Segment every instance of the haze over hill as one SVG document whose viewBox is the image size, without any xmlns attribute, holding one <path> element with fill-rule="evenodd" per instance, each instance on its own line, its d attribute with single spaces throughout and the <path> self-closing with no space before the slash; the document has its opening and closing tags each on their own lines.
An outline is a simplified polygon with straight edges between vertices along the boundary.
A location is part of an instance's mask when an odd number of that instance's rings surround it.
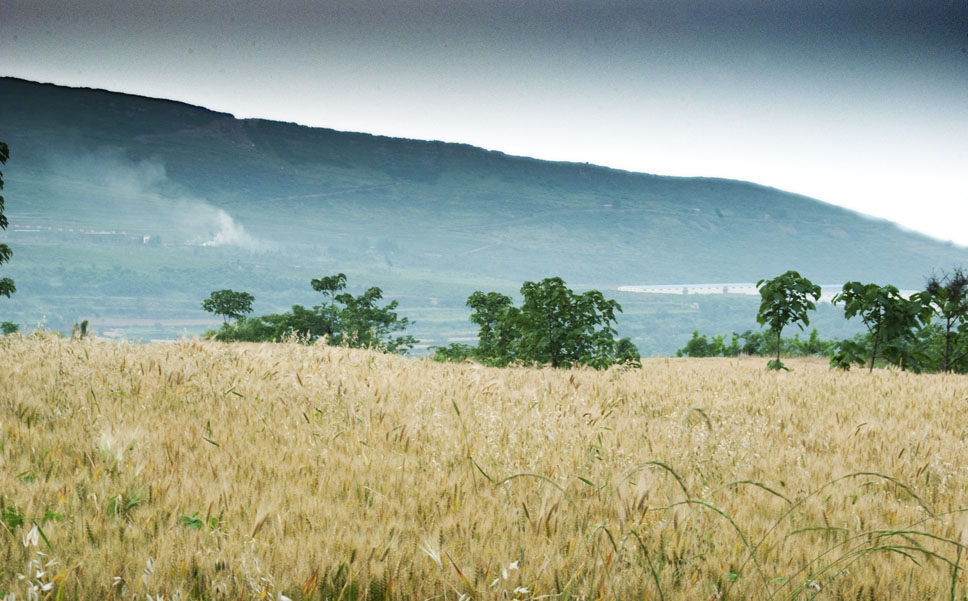
<svg viewBox="0 0 968 601">
<path fill-rule="evenodd" d="M 72 89 L 0 78 L 0 138 L 11 146 L 11 158 L 5 169 L 7 212 L 12 227 L 4 235 L 15 252 L 6 272 L 17 281 L 18 293 L 0 306 L 0 317 L 31 325 L 46 315 L 49 326 L 63 328 L 78 319 L 94 318 L 94 322 L 159 324 L 127 334 L 156 336 L 199 331 L 200 301 L 212 290 L 229 287 L 254 293 L 257 313 L 317 302 L 308 280 L 339 271 L 348 273 L 351 288 L 378 284 L 417 324 L 410 333 L 434 345 L 470 334 L 463 302 L 474 289 L 516 292 L 522 281 L 561 275 L 574 289 L 599 288 L 627 308 L 618 325 L 620 335 L 632 335 L 645 353 L 672 352 L 696 326 L 719 332 L 754 327 L 755 302 L 748 298 L 653 298 L 616 291 L 621 285 L 755 281 L 794 268 L 818 283 L 839 284 L 852 278 L 918 289 L 930 272 L 968 263 L 968 251 L 809 198 L 749 183 L 717 179 L 664 177 L 618 171 L 585 164 L 549 163 L 456 144 L 386 138 L 255 119 L 245 120 L 180 103 L 87 89 Z M 819 317 L 825 336 L 846 330 L 831 309 Z"/>
</svg>

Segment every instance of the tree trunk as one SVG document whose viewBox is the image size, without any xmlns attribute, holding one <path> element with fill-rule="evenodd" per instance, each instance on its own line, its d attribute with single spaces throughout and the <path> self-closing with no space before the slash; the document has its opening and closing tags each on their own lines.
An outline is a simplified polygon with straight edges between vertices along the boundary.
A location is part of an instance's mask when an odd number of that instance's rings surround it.
<svg viewBox="0 0 968 601">
<path fill-rule="evenodd" d="M 878 334 L 875 334 L 873 342 L 872 354 L 871 361 L 869 369 L 869 373 L 872 373 L 876 356 L 879 340 Z"/>
<path fill-rule="evenodd" d="M 946 373 L 950 370 L 951 362 L 951 340 L 952 336 L 951 332 L 952 326 L 951 319 L 947 317 L 946 322 L 945 347 L 944 362 L 942 367 L 944 372 Z"/>
<path fill-rule="evenodd" d="M 777 330 L 776 335 L 777 333 L 777 360 L 776 358 L 777 365 L 777 369 L 779 369 L 780 362 L 781 348 L 781 334 L 782 330 Z"/>
</svg>

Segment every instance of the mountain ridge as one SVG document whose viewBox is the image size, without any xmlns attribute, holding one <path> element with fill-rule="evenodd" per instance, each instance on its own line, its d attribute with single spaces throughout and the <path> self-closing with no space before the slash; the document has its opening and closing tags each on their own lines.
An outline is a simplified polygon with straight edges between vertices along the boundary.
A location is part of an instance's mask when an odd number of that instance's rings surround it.
<svg viewBox="0 0 968 601">
<path fill-rule="evenodd" d="M 0 76 L 0 84 L 10 82 L 17 84 L 35 85 L 53 89 L 69 90 L 122 97 L 132 100 L 169 105 L 195 112 L 207 113 L 214 117 L 223 118 L 236 123 L 270 124 L 287 126 L 310 131 L 382 141 L 433 146 L 445 146 L 478 153 L 500 159 L 531 162 L 551 167 L 587 169 L 609 175 L 654 178 L 687 182 L 708 182 L 755 187 L 791 195 L 805 200 L 824 204 L 830 207 L 871 220 L 890 223 L 904 230 L 901 225 L 886 219 L 862 213 L 792 191 L 752 181 L 721 177 L 668 175 L 649 172 L 635 171 L 587 162 L 544 159 L 527 155 L 520 155 L 461 142 L 389 136 L 371 132 L 340 130 L 330 127 L 308 125 L 292 121 L 280 121 L 257 117 L 238 117 L 230 112 L 220 111 L 177 99 L 152 97 L 144 95 L 85 86 L 65 86 L 50 82 L 37 82 L 10 76 Z M 163 135 L 187 135 L 205 130 L 202 128 L 195 128 Z M 934 240 L 938 240 L 914 230 L 905 231 Z"/>
<path fill-rule="evenodd" d="M 479 288 L 514 294 L 523 281 L 559 275 L 577 289 L 596 287 L 618 296 L 626 309 L 623 323 L 638 335 L 640 346 L 665 353 L 696 327 L 714 325 L 717 331 L 753 327 L 748 299 L 702 299 L 651 299 L 618 291 L 618 286 L 698 282 L 749 282 L 795 268 L 815 282 L 878 281 L 916 289 L 930 272 L 968 263 L 968 250 L 823 201 L 751 182 L 709 177 L 662 176 L 589 164 L 521 157 L 464 144 L 400 138 L 235 116 L 182 102 L 86 88 L 70 88 L 5 77 L 0 82 L 0 139 L 10 144 L 12 156 L 5 170 L 8 218 L 26 228 L 69 222 L 82 229 L 137 233 L 112 240 L 67 232 L 6 232 L 15 255 L 8 267 L 21 291 L 0 309 L 27 324 L 46 313 L 57 327 L 93 314 L 190 320 L 203 316 L 197 305 L 211 290 L 230 287 L 255 293 L 259 313 L 315 302 L 307 281 L 326 273 L 347 272 L 352 286 L 378 285 L 427 330 L 417 333 L 435 344 L 467 333 L 465 298 Z M 655 319 L 678 323 L 670 334 Z M 844 329 L 831 318 L 828 327 Z"/>
</svg>

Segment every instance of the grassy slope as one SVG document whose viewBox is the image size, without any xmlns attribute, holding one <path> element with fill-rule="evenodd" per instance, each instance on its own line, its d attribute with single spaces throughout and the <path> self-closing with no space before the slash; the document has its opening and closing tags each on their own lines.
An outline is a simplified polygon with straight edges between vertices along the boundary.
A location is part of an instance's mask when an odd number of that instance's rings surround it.
<svg viewBox="0 0 968 601">
<path fill-rule="evenodd" d="M 0 589 L 28 599 L 28 587 L 53 583 L 59 597 L 93 599 L 165 594 L 165 598 L 435 598 L 619 598 L 710 599 L 773 599 L 809 598 L 821 588 L 826 598 L 938 599 L 967 592 L 962 570 L 951 574 L 968 498 L 964 482 L 966 418 L 960 376 L 830 372 L 822 362 L 791 360 L 792 373 L 768 373 L 761 360 L 650 360 L 639 370 L 503 370 L 440 364 L 328 347 L 194 343 L 145 346 L 6 336 L 0 343 L 8 368 L 0 371 L 0 496 L 5 525 L 0 527 Z M 28 537 L 35 522 L 47 538 Z"/>
<path fill-rule="evenodd" d="M 4 309 L 17 321 L 30 323 L 47 314 L 57 328 L 98 313 L 156 318 L 199 318 L 198 303 L 209 291 L 227 286 L 253 291 L 259 311 L 280 310 L 292 303 L 313 304 L 308 279 L 343 270 L 356 287 L 379 285 L 419 322 L 415 334 L 438 344 L 467 330 L 462 301 L 477 288 L 514 293 L 523 280 L 559 275 L 575 287 L 609 289 L 625 284 L 758 280 L 794 267 L 817 282 L 838 284 L 851 278 L 917 287 L 926 273 L 966 262 L 968 253 L 806 198 L 751 184 L 721 180 L 669 178 L 518 158 L 461 145 L 393 139 L 256 120 L 242 120 L 179 103 L 0 79 L 0 136 L 11 145 L 12 157 L 6 169 L 9 214 L 14 224 L 121 230 L 131 235 L 122 241 L 68 233 L 7 234 L 16 254 L 9 268 L 21 291 Z M 223 208 L 263 245 L 259 252 L 202 248 L 192 217 L 200 206 Z M 689 313 L 694 299 L 631 299 L 627 326 L 646 353 L 670 352 L 686 338 L 697 320 L 678 320 L 667 339 L 652 339 L 641 333 L 670 326 L 637 321 L 632 315 L 649 315 L 676 301 L 674 314 Z M 699 317 L 712 330 L 746 329 L 754 324 L 746 309 L 724 320 Z M 129 295 L 116 294 L 110 269 L 129 269 Z M 66 294 L 58 279 L 85 280 L 80 293 Z M 161 236 L 161 247 L 134 247 L 141 235 Z M 720 308 L 745 304 L 741 301 L 711 299 L 701 304 Z M 845 328 L 832 324 L 832 336 Z"/>
</svg>

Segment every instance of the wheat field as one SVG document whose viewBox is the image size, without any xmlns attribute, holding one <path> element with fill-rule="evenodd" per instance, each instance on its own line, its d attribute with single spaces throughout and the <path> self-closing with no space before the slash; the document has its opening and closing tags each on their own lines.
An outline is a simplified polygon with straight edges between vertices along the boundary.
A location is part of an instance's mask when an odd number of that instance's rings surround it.
<svg viewBox="0 0 968 601">
<path fill-rule="evenodd" d="M 76 341 L 41 335 L 0 337 L 0 594 L 4 601 L 38 599 L 454 599 L 964 599 L 968 587 L 964 554 L 968 524 L 968 388 L 964 377 L 886 371 L 830 372 L 822 361 L 789 360 L 789 373 L 768 373 L 763 359 L 651 359 L 640 369 L 492 369 L 469 364 L 443 364 L 348 349 L 294 344 L 229 344 L 189 341 L 158 345 Z"/>
</svg>

